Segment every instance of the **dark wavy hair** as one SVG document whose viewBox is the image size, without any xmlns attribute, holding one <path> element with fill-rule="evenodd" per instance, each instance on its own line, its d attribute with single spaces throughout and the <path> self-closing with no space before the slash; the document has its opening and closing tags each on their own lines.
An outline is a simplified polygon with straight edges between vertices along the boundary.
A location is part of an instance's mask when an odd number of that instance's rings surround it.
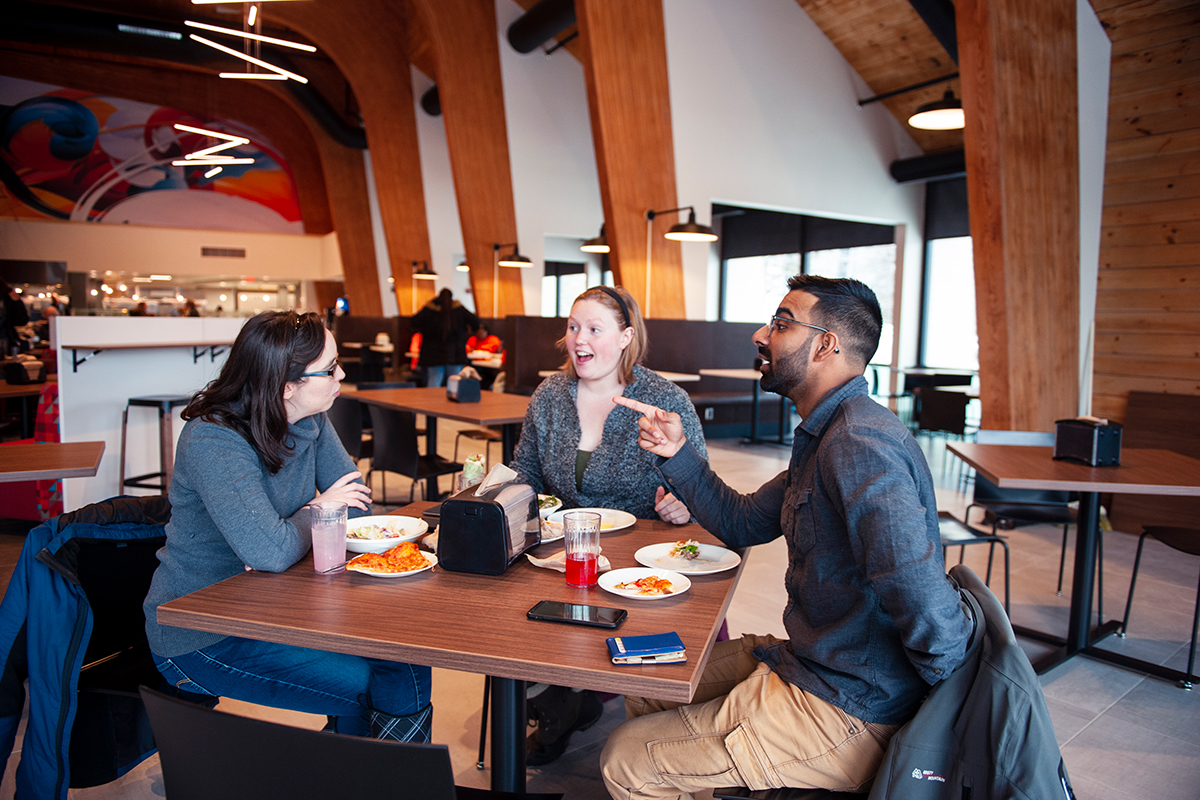
<svg viewBox="0 0 1200 800">
<path fill-rule="evenodd" d="M 817 297 L 817 302 L 813 307 L 814 322 L 842 336 L 848 355 L 852 353 L 861 359 L 864 366 L 869 363 L 878 348 L 882 327 L 882 316 L 879 303 L 874 291 L 860 281 L 850 278 L 833 279 L 809 274 L 799 274 L 788 279 L 788 288 L 792 291 L 802 291 Z"/>
<path fill-rule="evenodd" d="M 239 332 L 219 376 L 194 396 L 180 416 L 185 420 L 198 419 L 230 428 L 246 438 L 272 474 L 277 473 L 292 450 L 287 441 L 288 422 L 283 397 L 285 384 L 300 380 L 306 368 L 322 354 L 326 345 L 325 324 L 317 313 L 300 314 L 289 312 L 263 312 L 249 319 Z"/>
</svg>

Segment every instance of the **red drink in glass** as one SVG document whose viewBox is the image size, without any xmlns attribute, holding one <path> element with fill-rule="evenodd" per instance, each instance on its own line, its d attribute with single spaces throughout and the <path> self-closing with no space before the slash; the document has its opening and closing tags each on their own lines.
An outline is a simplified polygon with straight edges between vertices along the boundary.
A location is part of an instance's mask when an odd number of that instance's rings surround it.
<svg viewBox="0 0 1200 800">
<path fill-rule="evenodd" d="M 566 561 L 566 583 L 571 586 L 582 587 L 592 586 L 597 582 L 598 568 L 598 558 L 596 554 L 586 553 L 568 554 Z"/>
</svg>

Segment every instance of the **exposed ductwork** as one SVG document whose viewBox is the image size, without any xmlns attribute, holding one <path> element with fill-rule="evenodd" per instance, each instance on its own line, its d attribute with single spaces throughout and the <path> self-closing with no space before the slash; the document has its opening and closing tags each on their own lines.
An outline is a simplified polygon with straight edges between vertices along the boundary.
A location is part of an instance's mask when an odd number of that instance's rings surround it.
<svg viewBox="0 0 1200 800">
<path fill-rule="evenodd" d="M 890 173 L 898 183 L 903 184 L 955 178 L 966 174 L 965 151 L 961 149 L 894 161 L 890 167 Z"/>
<path fill-rule="evenodd" d="M 952 0 L 909 0 L 911 5 L 928 27 L 938 41 L 947 52 L 954 63 L 958 64 L 957 38 L 955 10 Z"/>
<path fill-rule="evenodd" d="M 518 53 L 527 54 L 575 23 L 576 19 L 574 0 L 542 0 L 512 23 L 507 30 L 507 37 L 510 44 Z"/>
<path fill-rule="evenodd" d="M 228 69 L 228 62 L 213 50 L 188 38 L 189 30 L 179 22 L 166 22 L 81 9 L 66 11 L 60 7 L 16 0 L 5 3 L 5 27 L 2 36 L 9 40 L 55 47 L 63 47 L 142 59 L 146 58 L 208 69 Z M 284 86 L 312 118 L 332 137 L 344 146 L 365 149 L 367 145 L 365 131 L 346 124 L 315 90 L 306 85 L 290 80 L 283 82 Z M 272 60 L 285 69 L 300 71 L 284 54 L 272 54 Z"/>
</svg>

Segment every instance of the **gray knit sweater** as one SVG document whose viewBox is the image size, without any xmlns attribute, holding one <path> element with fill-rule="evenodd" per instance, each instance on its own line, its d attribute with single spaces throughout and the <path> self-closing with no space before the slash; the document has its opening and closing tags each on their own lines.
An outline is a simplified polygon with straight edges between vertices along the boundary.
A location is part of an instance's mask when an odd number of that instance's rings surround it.
<svg viewBox="0 0 1200 800">
<path fill-rule="evenodd" d="M 283 572 L 311 550 L 310 512 L 305 506 L 342 476 L 356 469 L 323 412 L 289 425 L 289 441 L 295 449 L 276 475 L 271 475 L 251 445 L 239 433 L 220 425 L 192 419 L 185 425 L 178 441 L 174 471 L 169 493 L 173 516 L 166 527 L 167 544 L 157 553 L 160 562 L 144 605 L 147 636 L 153 653 L 166 658 L 192 652 L 226 638 L 221 635 L 159 625 L 156 619 L 157 606 L 243 572 L 246 566 L 266 572 Z M 367 513 L 351 508 L 351 517 Z"/>
<path fill-rule="evenodd" d="M 537 492 L 557 495 L 567 507 L 598 507 L 624 510 L 642 519 L 656 519 L 654 494 L 663 481 L 656 467 L 657 457 L 641 448 L 638 443 L 638 414 L 627 408 L 615 405 L 606 422 L 600 443 L 591 456 L 583 476 L 582 491 L 576 490 L 575 463 L 581 432 L 577 409 L 577 382 L 561 372 L 544 380 L 532 396 L 512 466 L 519 474 L 518 480 L 532 486 Z M 625 387 L 622 395 L 681 415 L 685 433 L 699 454 L 707 458 L 702 428 L 694 407 L 685 391 L 650 370 L 635 365 L 634 381 Z"/>
</svg>

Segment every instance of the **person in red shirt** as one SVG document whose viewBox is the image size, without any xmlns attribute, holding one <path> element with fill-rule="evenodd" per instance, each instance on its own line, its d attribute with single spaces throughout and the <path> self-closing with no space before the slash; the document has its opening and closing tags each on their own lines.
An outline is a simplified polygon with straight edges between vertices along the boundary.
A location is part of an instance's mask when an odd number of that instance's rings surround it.
<svg viewBox="0 0 1200 800">
<path fill-rule="evenodd" d="M 475 351 L 485 351 L 493 353 L 501 353 L 503 349 L 502 339 L 490 333 L 488 327 L 484 324 L 480 324 L 475 332 L 467 341 L 466 349 L 468 353 Z"/>
</svg>

